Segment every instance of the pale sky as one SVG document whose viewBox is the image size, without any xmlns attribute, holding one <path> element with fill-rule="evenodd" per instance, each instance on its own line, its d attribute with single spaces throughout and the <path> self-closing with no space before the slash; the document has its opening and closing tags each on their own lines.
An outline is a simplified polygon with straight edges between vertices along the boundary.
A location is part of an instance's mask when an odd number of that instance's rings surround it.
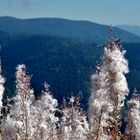
<svg viewBox="0 0 140 140">
<path fill-rule="evenodd" d="M 71 19 L 80 20 L 87 20 L 103 24 L 111 24 L 115 25 L 122 24 L 135 25 L 139 25 L 140 27 L 140 0 L 0 0 L 0 16 L 12 16 L 20 18 L 25 18 L 46 17 L 55 17 Z"/>
</svg>

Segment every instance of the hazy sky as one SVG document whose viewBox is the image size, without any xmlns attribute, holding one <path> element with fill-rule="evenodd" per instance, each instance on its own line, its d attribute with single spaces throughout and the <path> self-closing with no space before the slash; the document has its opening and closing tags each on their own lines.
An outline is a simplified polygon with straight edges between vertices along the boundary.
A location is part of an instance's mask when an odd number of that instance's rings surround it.
<svg viewBox="0 0 140 140">
<path fill-rule="evenodd" d="M 120 24 L 139 25 L 140 27 L 140 0 L 0 0 L 0 16 L 12 16 L 22 18 L 44 17 L 58 17 L 71 19 L 82 20 L 88 20 L 104 24 L 114 24 L 112 25 Z"/>
</svg>

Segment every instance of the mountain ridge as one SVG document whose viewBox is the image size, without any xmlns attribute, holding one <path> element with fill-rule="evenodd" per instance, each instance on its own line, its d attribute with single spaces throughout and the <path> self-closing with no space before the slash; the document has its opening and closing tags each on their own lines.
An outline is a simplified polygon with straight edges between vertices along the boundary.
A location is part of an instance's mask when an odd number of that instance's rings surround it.
<svg viewBox="0 0 140 140">
<path fill-rule="evenodd" d="M 119 25 L 115 26 L 117 27 L 124 30 L 134 34 L 138 36 L 140 36 L 140 26 L 134 25 Z"/>
<path fill-rule="evenodd" d="M 5 32 L 12 33 L 21 33 L 26 34 L 41 35 L 39 34 L 50 35 L 59 36 L 73 39 L 77 39 L 87 41 L 99 43 L 102 43 L 108 40 L 109 28 L 111 28 L 107 25 L 104 25 L 96 23 L 90 21 L 76 20 L 67 19 L 59 18 L 38 18 L 26 19 L 22 19 L 6 16 L 2 16 L 4 17 L 0 17 L 0 30 Z M 140 42 L 140 37 L 126 31 L 124 31 L 116 27 L 114 27 L 114 31 L 115 35 L 116 36 L 120 38 L 125 42 Z"/>
</svg>

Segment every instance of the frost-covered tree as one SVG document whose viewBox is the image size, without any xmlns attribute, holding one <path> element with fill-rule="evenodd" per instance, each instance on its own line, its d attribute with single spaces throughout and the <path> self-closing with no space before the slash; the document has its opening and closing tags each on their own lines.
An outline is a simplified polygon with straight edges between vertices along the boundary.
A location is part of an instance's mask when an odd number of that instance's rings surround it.
<svg viewBox="0 0 140 140">
<path fill-rule="evenodd" d="M 31 77 L 30 76 L 26 74 L 26 66 L 24 65 L 20 65 L 17 67 L 16 78 L 16 84 L 17 94 L 15 98 L 14 99 L 15 102 L 13 107 L 10 112 L 10 114 L 8 114 L 6 118 L 3 119 L 2 124 L 2 136 L 4 140 L 12 140 L 10 139 L 19 140 L 26 140 L 31 139 L 32 133 L 32 129 L 30 109 L 32 102 L 34 99 L 33 90 L 31 90 L 30 85 L 30 81 Z"/>
<path fill-rule="evenodd" d="M 5 80 L 2 74 L 2 70 L 1 61 L 0 59 L 0 116 L 1 114 L 1 110 L 3 105 L 2 101 L 5 88 L 4 87 Z"/>
<path fill-rule="evenodd" d="M 2 73 L 2 69 L 1 60 L 0 61 L 0 118 L 2 116 L 1 111 L 2 113 L 3 101 L 2 103 L 4 91 L 5 90 L 4 86 L 5 80 Z M 0 139 L 2 139 L 1 136 L 1 132 L 0 135 Z"/>
<path fill-rule="evenodd" d="M 128 106 L 129 110 L 128 117 L 127 122 L 128 120 L 128 124 L 126 132 L 126 140 L 139 140 L 140 138 L 140 97 L 137 92 L 137 90 L 134 90 L 134 92 L 132 96 L 132 98 L 129 102 L 128 100 Z"/>
<path fill-rule="evenodd" d="M 24 65 L 20 65 L 17 67 L 16 78 L 16 83 L 17 93 L 16 97 L 13 98 L 14 102 L 13 106 L 10 110 L 10 112 L 7 116 L 3 118 L 2 123 L 2 136 L 3 140 L 48 140 L 55 140 L 57 139 L 57 135 L 56 124 L 58 122 L 58 118 L 55 115 L 56 109 L 57 111 L 57 106 L 58 104 L 56 99 L 54 99 L 50 92 L 48 88 L 49 87 L 46 83 L 45 86 L 45 90 L 44 90 L 40 99 L 36 100 L 33 91 L 30 87 L 30 81 L 31 77 L 26 73 L 26 66 Z"/>
<path fill-rule="evenodd" d="M 64 105 L 62 111 L 63 114 L 60 127 L 59 130 L 59 134 L 58 132 L 59 138 L 61 140 L 87 140 L 87 135 L 89 131 L 89 127 L 88 125 L 87 118 L 84 112 L 80 107 L 80 105 L 79 98 L 77 97 L 73 97 L 73 95 L 70 99 L 69 103 L 67 105 L 65 98 L 64 101 Z"/>
<path fill-rule="evenodd" d="M 104 63 L 98 67 L 99 72 L 96 74 L 92 76 L 92 92 L 91 96 L 89 100 L 89 108 L 88 113 L 89 113 L 90 131 L 91 131 L 89 135 L 90 139 L 96 140 L 107 139 L 108 139 L 109 136 L 106 135 L 104 131 L 104 127 L 106 127 L 108 125 L 107 122 L 106 122 L 109 116 L 108 112 L 112 111 L 112 106 L 109 101 L 109 94 L 108 94 L 106 86 L 107 86 L 108 74 L 105 69 L 106 63 L 105 65 L 105 60 Z"/>
<path fill-rule="evenodd" d="M 116 140 L 120 139 L 120 124 L 121 126 L 120 117 L 120 112 L 124 104 L 125 97 L 128 95 L 128 89 L 125 74 L 128 73 L 128 64 L 126 59 L 124 58 L 125 50 L 123 50 L 121 44 L 119 40 L 112 40 L 112 41 L 105 43 L 104 54 L 103 60 L 102 64 L 97 67 L 98 70 L 96 74 L 92 76 L 93 87 L 91 96 L 89 100 L 89 116 L 91 131 L 91 137 L 96 140 L 103 140 L 101 139 L 107 140 L 112 139 Z"/>
<path fill-rule="evenodd" d="M 106 59 L 108 59 L 108 63 L 107 68 L 109 73 L 109 77 L 110 77 L 108 81 L 108 90 L 110 97 L 110 103 L 111 103 L 113 107 L 113 111 L 110 113 L 109 114 L 109 119 L 108 121 L 109 125 L 108 129 L 111 133 L 113 136 L 114 140 L 120 139 L 120 129 L 121 121 L 120 114 L 121 110 L 124 105 L 124 101 L 126 96 L 127 96 L 129 91 L 128 88 L 127 82 L 125 76 L 125 74 L 129 72 L 128 67 L 128 63 L 126 59 L 124 58 L 125 50 L 122 49 L 122 45 L 121 47 L 119 43 L 118 45 L 118 42 L 112 42 L 110 46 L 108 45 L 106 46 L 110 48 L 108 49 L 106 49 Z"/>
<path fill-rule="evenodd" d="M 56 129 L 56 125 L 58 122 L 58 117 L 55 116 L 55 112 L 59 109 L 57 109 L 58 104 L 56 99 L 54 99 L 49 90 L 49 86 L 46 82 L 44 85 L 45 89 L 43 92 L 42 97 L 41 95 L 40 99 L 36 100 L 31 108 L 32 122 L 32 128 L 34 132 L 33 136 L 32 137 L 33 140 L 56 140 L 57 138 L 57 134 L 56 136 L 57 131 Z"/>
</svg>

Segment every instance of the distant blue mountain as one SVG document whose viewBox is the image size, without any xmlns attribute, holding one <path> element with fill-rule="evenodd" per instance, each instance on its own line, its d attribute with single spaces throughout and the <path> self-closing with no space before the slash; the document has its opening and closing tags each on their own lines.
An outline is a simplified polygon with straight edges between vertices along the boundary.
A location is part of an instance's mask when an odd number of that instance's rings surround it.
<svg viewBox="0 0 140 140">
<path fill-rule="evenodd" d="M 64 19 L 56 18 L 43 18 L 25 19 L 21 19 L 10 17 L 0 17 L 0 31 L 3 31 L 9 33 L 20 33 L 38 35 L 52 35 L 74 39 L 78 39 L 82 41 L 90 41 L 98 43 L 102 43 L 108 39 L 109 26 L 105 25 L 103 25 L 87 21 L 77 21 Z M 140 42 L 140 37 L 131 33 L 128 32 L 115 27 L 114 26 L 114 31 L 116 36 L 120 38 L 125 42 Z"/>
<path fill-rule="evenodd" d="M 129 32 L 138 36 L 140 36 L 140 26 L 126 25 L 118 25 L 117 27 L 121 29 Z"/>
</svg>

